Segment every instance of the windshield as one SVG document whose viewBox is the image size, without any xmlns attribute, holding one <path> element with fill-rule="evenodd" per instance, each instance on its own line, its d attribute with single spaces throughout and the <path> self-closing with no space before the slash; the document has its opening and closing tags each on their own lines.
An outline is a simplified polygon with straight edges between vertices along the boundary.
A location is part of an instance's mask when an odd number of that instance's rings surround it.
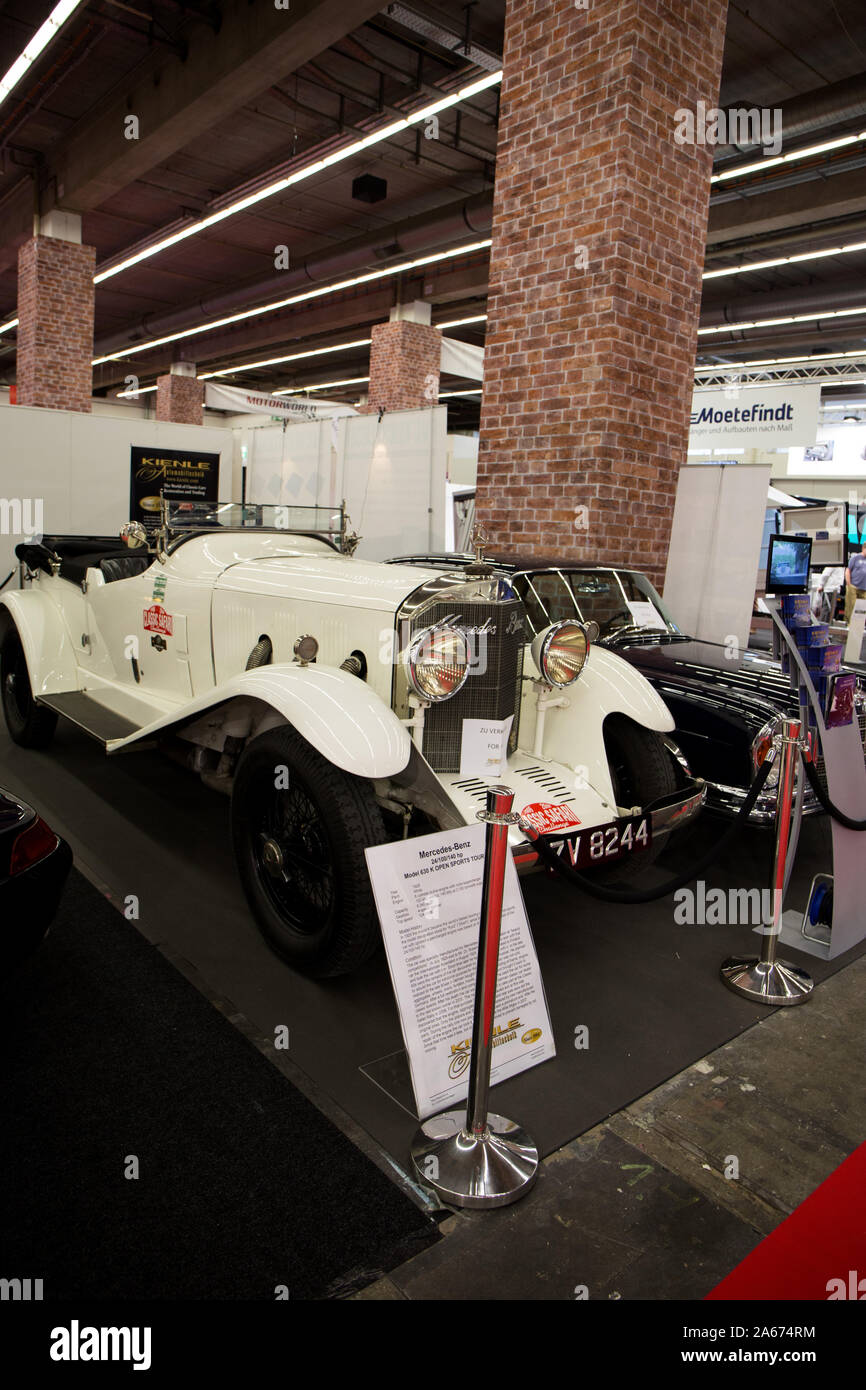
<svg viewBox="0 0 866 1390">
<path fill-rule="evenodd" d="M 548 569 L 515 574 L 511 582 L 524 602 L 532 636 L 555 622 L 576 618 L 583 622 L 597 621 L 601 640 L 627 628 L 651 630 L 679 635 L 680 631 L 650 581 L 643 575 L 634 571 L 594 569 L 581 570 L 569 569 Z"/>
<path fill-rule="evenodd" d="M 166 498 L 167 528 L 172 535 L 203 531 L 257 529 L 280 530 L 292 533 L 323 535 L 337 540 L 341 535 L 343 528 L 343 511 L 339 508 L 278 504 L 226 503 L 195 501 L 179 501 Z"/>
</svg>

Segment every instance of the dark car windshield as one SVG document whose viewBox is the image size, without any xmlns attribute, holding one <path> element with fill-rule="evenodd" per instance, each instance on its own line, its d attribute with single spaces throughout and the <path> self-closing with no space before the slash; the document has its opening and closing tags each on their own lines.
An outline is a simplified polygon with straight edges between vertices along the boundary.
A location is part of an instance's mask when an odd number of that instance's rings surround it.
<svg viewBox="0 0 866 1390">
<path fill-rule="evenodd" d="M 531 571 L 515 574 L 512 578 L 513 586 L 524 601 L 533 635 L 555 622 L 575 618 L 583 622 L 597 621 L 601 639 L 610 636 L 622 628 L 641 628 L 676 634 L 680 632 L 663 602 L 648 579 L 636 571 L 568 568 Z"/>
</svg>

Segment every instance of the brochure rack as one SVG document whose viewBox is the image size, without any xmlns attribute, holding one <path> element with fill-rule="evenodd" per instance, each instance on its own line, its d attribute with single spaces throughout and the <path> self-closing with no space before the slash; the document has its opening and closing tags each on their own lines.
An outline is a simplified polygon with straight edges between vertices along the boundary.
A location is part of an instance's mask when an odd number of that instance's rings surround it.
<svg viewBox="0 0 866 1390">
<path fill-rule="evenodd" d="M 859 714 L 855 707 L 852 723 L 827 729 L 823 708 L 801 649 L 782 618 L 780 600 L 765 600 L 774 624 L 774 654 L 787 656 L 792 688 L 798 695 L 801 723 L 815 733 L 823 756 L 830 801 L 852 818 L 866 818 L 866 770 Z M 832 820 L 832 910 L 830 923 L 822 927 L 810 924 L 807 907 L 783 913 L 781 940 L 822 959 L 833 959 L 866 937 L 866 918 L 862 872 L 863 857 L 866 846 L 862 832 L 851 830 Z M 788 878 L 796 850 L 805 777 L 800 777 L 788 868 Z"/>
</svg>

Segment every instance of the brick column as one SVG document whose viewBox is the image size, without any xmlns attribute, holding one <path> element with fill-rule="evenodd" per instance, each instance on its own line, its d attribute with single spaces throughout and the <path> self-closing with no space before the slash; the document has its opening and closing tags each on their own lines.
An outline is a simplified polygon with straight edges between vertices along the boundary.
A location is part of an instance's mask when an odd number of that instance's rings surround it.
<svg viewBox="0 0 866 1390">
<path fill-rule="evenodd" d="M 201 425 L 203 404 L 203 383 L 197 380 L 194 367 L 192 375 L 171 373 L 157 377 L 156 419 L 160 421 Z"/>
<path fill-rule="evenodd" d="M 713 147 L 676 143 L 677 109 L 716 104 L 720 78 L 727 0 L 675 6 L 664 0 L 594 0 L 583 10 L 558 0 L 508 0 L 495 196 L 478 482 L 478 513 L 497 549 L 541 551 L 559 558 L 628 562 L 663 580 L 678 472 L 686 457 Z"/>
<path fill-rule="evenodd" d="M 95 265 L 95 248 L 60 238 L 40 235 L 21 246 L 18 259 L 18 297 L 17 404 L 85 412 L 91 411 L 94 304 L 93 276 Z"/>
<path fill-rule="evenodd" d="M 363 414 L 384 409 L 390 411 L 422 408 L 438 404 L 441 346 L 441 331 L 429 324 L 405 320 L 399 320 L 372 326 L 370 356 L 370 378 L 367 404 L 360 409 Z"/>
</svg>

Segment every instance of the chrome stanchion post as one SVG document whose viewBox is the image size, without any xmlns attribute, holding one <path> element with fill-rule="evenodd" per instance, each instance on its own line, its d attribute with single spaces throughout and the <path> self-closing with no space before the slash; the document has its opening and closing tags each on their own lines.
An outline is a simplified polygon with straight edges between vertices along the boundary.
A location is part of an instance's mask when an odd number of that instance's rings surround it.
<svg viewBox="0 0 866 1390">
<path fill-rule="evenodd" d="M 721 977 L 730 988 L 744 997 L 775 1006 L 793 1005 L 805 1002 L 813 987 L 813 981 L 807 973 L 799 968 L 776 958 L 777 941 L 781 923 L 787 858 L 790 838 L 795 776 L 801 745 L 801 725 L 798 719 L 781 719 L 775 736 L 772 757 L 779 749 L 781 758 L 778 786 L 775 825 L 775 846 L 771 885 L 772 899 L 771 923 L 765 923 L 761 954 L 756 958 L 730 958 L 721 966 Z"/>
<path fill-rule="evenodd" d="M 505 872 L 508 853 L 508 827 L 519 819 L 511 810 L 514 795 L 508 787 L 498 786 L 487 789 L 487 809 L 478 816 L 486 822 L 485 854 L 467 1111 L 457 1110 L 430 1117 L 416 1133 L 411 1150 L 412 1161 L 420 1180 L 451 1206 L 479 1208 L 507 1205 L 524 1195 L 536 1180 L 539 1162 L 538 1151 L 530 1135 L 510 1119 L 488 1112 L 496 988 Z"/>
</svg>

